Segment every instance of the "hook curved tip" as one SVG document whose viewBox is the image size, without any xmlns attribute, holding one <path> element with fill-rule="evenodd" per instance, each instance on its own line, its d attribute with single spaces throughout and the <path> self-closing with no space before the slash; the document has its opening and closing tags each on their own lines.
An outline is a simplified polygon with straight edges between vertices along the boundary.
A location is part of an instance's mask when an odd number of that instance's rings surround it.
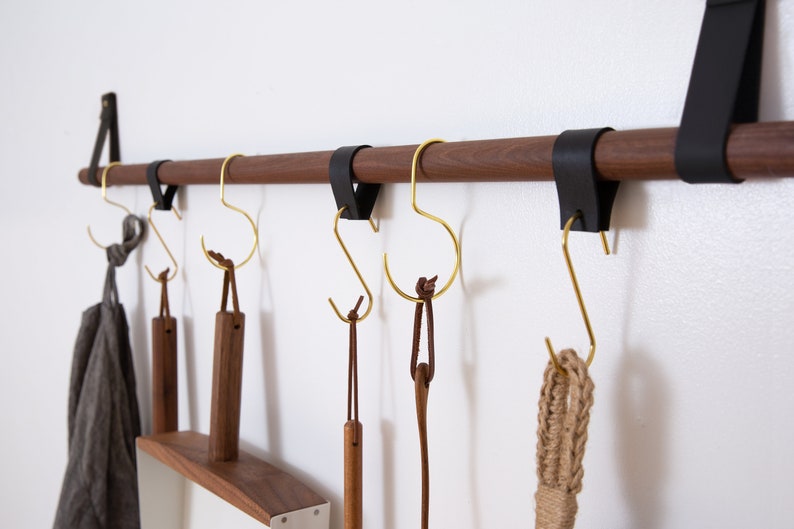
<svg viewBox="0 0 794 529">
<path fill-rule="evenodd" d="M 387 253 L 383 252 L 383 261 L 384 269 L 387 280 L 392 287 L 398 295 L 407 300 L 417 303 L 424 303 L 420 298 L 411 296 L 402 290 L 396 283 L 393 278 L 388 264 L 388 260 Z M 438 293 L 432 297 L 434 299 L 439 295 Z"/>
<path fill-rule="evenodd" d="M 351 321 L 347 318 L 343 316 L 334 302 L 331 297 L 330 298 L 329 296 L 328 301 L 336 315 L 339 319 L 346 323 L 351 323 Z"/>
<path fill-rule="evenodd" d="M 87 231 L 87 233 L 91 241 L 98 247 L 103 250 L 107 250 L 108 246 L 103 245 L 97 241 L 95 237 L 93 235 L 91 230 L 90 225 L 86 225 Z"/>
<path fill-rule="evenodd" d="M 549 355 L 551 361 L 556 371 L 560 374 L 564 376 L 569 376 L 566 370 L 562 368 L 559 362 L 555 353 L 549 337 L 545 337 L 545 341 Z"/>
<path fill-rule="evenodd" d="M 327 298 L 333 310 L 339 319 L 344 322 L 350 324 L 351 320 L 343 315 L 339 310 L 337 306 L 331 297 Z M 373 306 L 373 301 L 372 296 L 368 293 L 368 305 L 366 310 L 363 315 L 357 318 L 356 322 L 360 322 L 367 318 L 370 313 Z M 360 305 L 363 296 L 360 296 L 359 303 L 356 308 Z"/>
</svg>

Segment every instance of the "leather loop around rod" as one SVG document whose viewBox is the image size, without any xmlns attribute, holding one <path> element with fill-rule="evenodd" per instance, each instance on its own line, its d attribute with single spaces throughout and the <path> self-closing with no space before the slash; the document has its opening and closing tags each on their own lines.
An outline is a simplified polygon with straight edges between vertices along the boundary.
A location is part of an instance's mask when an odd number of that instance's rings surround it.
<svg viewBox="0 0 794 529">
<path fill-rule="evenodd" d="M 609 229 L 611 212 L 618 188 L 619 182 L 600 181 L 595 166 L 594 155 L 597 142 L 602 134 L 613 129 L 607 127 L 596 129 L 568 130 L 559 135 L 553 146 L 552 163 L 559 203 L 560 215 L 560 229 L 563 229 L 567 221 L 579 211 L 583 214 L 572 226 L 570 230 L 592 232 L 605 231 Z"/>
<path fill-rule="evenodd" d="M 118 128 L 117 107 L 115 93 L 110 92 L 103 95 L 101 99 L 102 103 L 102 110 L 100 116 L 100 123 L 87 175 L 88 182 L 93 186 L 100 187 L 101 183 L 97 177 L 99 162 L 106 139 L 109 134 L 109 163 L 120 161 L 120 145 Z"/>
<path fill-rule="evenodd" d="M 159 166 L 172 160 L 157 160 L 148 165 L 146 173 L 147 181 L 152 194 L 153 202 L 156 204 L 155 209 L 169 211 L 172 207 L 173 200 L 178 189 L 177 185 L 168 185 L 164 194 L 162 191 L 158 175 Z"/>
<path fill-rule="evenodd" d="M 359 150 L 371 147 L 368 145 L 339 147 L 332 155 L 329 164 L 329 177 L 336 204 L 337 211 L 347 205 L 346 209 L 340 217 L 351 220 L 369 220 L 380 189 L 380 184 L 371 184 L 359 183 L 354 189 L 353 159 Z"/>
<path fill-rule="evenodd" d="M 756 122 L 758 117 L 765 6 L 765 0 L 709 0 L 704 15 L 675 149 L 675 167 L 681 179 L 689 183 L 740 183 L 727 166 L 726 146 L 732 123 Z"/>
</svg>

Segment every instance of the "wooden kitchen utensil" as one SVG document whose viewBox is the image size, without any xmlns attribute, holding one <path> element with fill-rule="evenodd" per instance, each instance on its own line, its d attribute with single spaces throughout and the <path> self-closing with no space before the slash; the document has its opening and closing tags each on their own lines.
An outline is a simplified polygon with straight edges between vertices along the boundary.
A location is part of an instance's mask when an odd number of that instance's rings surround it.
<svg viewBox="0 0 794 529">
<path fill-rule="evenodd" d="M 267 527 L 325 529 L 329 527 L 330 507 L 328 502 L 293 476 L 254 456 L 238 449 L 242 370 L 243 340 L 245 319 L 238 306 L 233 263 L 218 254 L 210 253 L 225 269 L 222 308 L 216 316 L 210 436 L 191 431 L 163 433 L 137 438 L 138 474 L 142 529 L 180 529 L 191 525 L 186 500 L 189 481 L 200 485 Z M 225 309 L 230 286 L 232 294 L 233 313 Z"/>
</svg>

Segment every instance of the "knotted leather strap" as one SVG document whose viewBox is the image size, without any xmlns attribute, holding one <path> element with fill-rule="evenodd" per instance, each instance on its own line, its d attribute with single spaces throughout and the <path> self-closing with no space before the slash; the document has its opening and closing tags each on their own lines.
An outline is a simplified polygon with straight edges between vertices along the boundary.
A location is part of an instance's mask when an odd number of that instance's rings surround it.
<svg viewBox="0 0 794 529">
<path fill-rule="evenodd" d="M 357 335 L 356 324 L 360 317 L 358 311 L 365 296 L 360 296 L 356 305 L 348 314 L 349 326 L 348 396 L 347 411 L 347 421 L 344 428 L 344 529 L 363 529 L 363 502 L 362 498 L 363 488 L 362 484 L 363 476 L 363 427 L 359 421 L 358 398 L 357 351 Z"/>
<path fill-rule="evenodd" d="M 430 383 L 433 379 L 435 368 L 433 315 L 432 306 L 432 298 L 434 294 L 437 275 L 430 279 L 421 276 L 416 285 L 416 293 L 423 302 L 416 304 L 410 371 L 415 384 L 415 392 L 417 419 L 419 432 L 421 457 L 422 491 L 421 514 L 421 529 L 427 529 L 429 518 L 429 465 L 427 435 L 427 401 Z M 428 355 L 428 362 L 417 364 L 420 346 L 423 306 L 427 316 L 427 323 L 428 337 L 427 341 Z"/>
<path fill-rule="evenodd" d="M 164 319 L 166 323 L 165 329 L 168 331 L 172 330 L 170 324 L 171 320 L 167 286 L 169 270 L 169 268 L 167 268 L 158 275 L 158 280 L 161 285 L 161 300 L 160 304 L 159 317 Z"/>
<path fill-rule="evenodd" d="M 224 279 L 221 304 L 221 311 L 226 311 L 227 304 L 230 287 L 231 287 L 231 294 L 233 309 L 233 321 L 235 325 L 239 324 L 241 314 L 238 301 L 235 276 L 235 269 L 233 261 L 225 258 L 222 254 L 211 250 L 207 253 L 224 269 Z"/>
<path fill-rule="evenodd" d="M 575 495 L 582 489 L 583 468 L 582 463 L 585 452 L 590 410 L 593 404 L 594 385 L 588 374 L 586 363 L 571 349 L 565 349 L 558 355 L 561 366 L 569 375 L 561 375 L 550 361 L 545 370 L 539 405 L 538 424 L 537 462 L 538 488 L 535 496 L 536 504 L 536 529 L 573 529 L 578 506 Z"/>
<path fill-rule="evenodd" d="M 358 445 L 359 441 L 359 418 L 358 395 L 357 346 L 357 334 L 356 323 L 360 317 L 358 311 L 363 301 L 364 297 L 360 296 L 356 305 L 348 314 L 347 317 L 350 321 L 349 326 L 349 350 L 348 373 L 348 390 L 347 421 L 354 421 L 354 428 L 353 441 L 354 445 Z"/>
</svg>

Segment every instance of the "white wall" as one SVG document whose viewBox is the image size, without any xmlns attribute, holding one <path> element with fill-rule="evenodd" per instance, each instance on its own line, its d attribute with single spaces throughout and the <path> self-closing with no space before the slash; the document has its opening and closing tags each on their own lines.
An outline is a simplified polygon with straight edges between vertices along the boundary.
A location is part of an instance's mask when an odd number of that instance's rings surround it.
<svg viewBox="0 0 794 529">
<path fill-rule="evenodd" d="M 555 134 L 566 129 L 609 125 L 618 129 L 672 126 L 679 120 L 704 2 L 571 1 L 301 2 L 130 2 L 10 0 L 0 4 L 0 150 L 5 184 L 0 212 L 2 260 L 0 453 L 5 454 L 0 481 L 0 526 L 11 528 L 50 526 L 66 461 L 66 401 L 71 353 L 82 310 L 99 301 L 106 260 L 84 234 L 89 222 L 100 241 L 118 240 L 122 213 L 102 203 L 97 189 L 78 184 L 75 173 L 87 164 L 98 124 L 99 96 L 110 89 L 118 92 L 123 160 L 130 162 L 321 150 L 348 144 L 403 145 L 434 137 L 456 140 Z M 734 186 L 690 186 L 677 182 L 623 183 L 613 213 L 613 257 L 602 256 L 595 236 L 573 234 L 572 250 L 599 344 L 592 371 L 596 387 L 578 525 L 593 528 L 791 527 L 794 430 L 791 422 L 794 327 L 794 232 L 790 225 L 794 180 L 773 179 Z M 418 191 L 421 207 L 447 219 L 461 236 L 464 268 L 455 286 L 436 303 L 437 373 L 430 392 L 431 522 L 435 527 L 531 527 L 537 400 L 546 357 L 543 337 L 580 350 L 588 346 L 561 257 L 555 191 L 551 183 L 422 185 Z M 341 528 L 342 428 L 345 419 L 346 328 L 331 312 L 326 296 L 348 308 L 360 290 L 332 236 L 333 199 L 325 185 L 229 187 L 226 199 L 251 211 L 262 229 L 258 257 L 238 274 L 242 307 L 248 318 L 241 434 L 243 447 L 294 472 L 333 502 L 332 527 Z M 448 274 L 453 259 L 444 230 L 412 214 L 407 184 L 385 187 L 376 210 L 382 232 L 376 235 L 359 223 L 343 223 L 344 236 L 375 292 L 376 310 L 360 327 L 361 415 L 365 430 L 365 524 L 370 528 L 396 529 L 418 525 L 420 478 L 412 383 L 408 372 L 412 307 L 384 283 L 379 254 L 388 250 L 399 283 L 409 289 L 419 274 Z M 171 286 L 172 312 L 180 318 L 180 427 L 208 431 L 213 323 L 223 276 L 200 254 L 199 235 L 233 258 L 246 253 L 250 239 L 245 222 L 220 207 L 215 186 L 195 186 L 180 190 L 181 224 L 164 214 L 157 217 L 183 268 Z M 168 263 L 154 236 L 117 275 L 133 334 L 141 406 L 149 428 L 149 319 L 158 311 L 158 286 L 142 272 L 145 263 L 159 270 Z M 769 0 L 761 119 L 794 120 L 794 5 Z M 151 201 L 146 187 L 111 188 L 110 196 L 144 215 Z M 414 248 L 414 238 L 427 233 L 426 255 Z"/>
</svg>

